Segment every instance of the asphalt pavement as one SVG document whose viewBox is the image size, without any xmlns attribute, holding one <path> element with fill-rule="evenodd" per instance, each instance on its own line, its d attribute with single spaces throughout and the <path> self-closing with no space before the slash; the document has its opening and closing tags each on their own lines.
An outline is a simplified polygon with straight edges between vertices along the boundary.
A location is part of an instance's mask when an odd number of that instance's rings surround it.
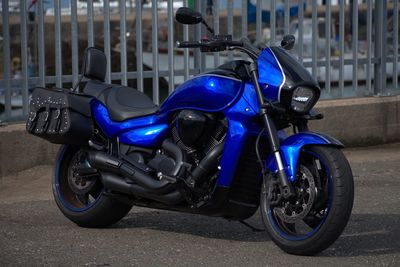
<svg viewBox="0 0 400 267">
<path fill-rule="evenodd" d="M 200 266 L 367 266 L 400 266 L 400 144 L 390 144 L 385 146 L 351 149 L 344 150 L 351 164 L 355 178 L 355 203 L 350 222 L 341 237 L 328 249 L 315 257 L 304 257 L 289 255 L 281 251 L 270 239 L 265 232 L 254 232 L 240 223 L 210 217 L 134 207 L 126 217 L 113 227 L 105 229 L 86 229 L 78 227 L 63 216 L 56 206 L 52 198 L 50 182 L 52 166 L 41 166 L 0 178 L 0 266 L 18 265 L 29 266 Z M 259 212 L 247 221 L 254 225 L 262 228 Z"/>
</svg>

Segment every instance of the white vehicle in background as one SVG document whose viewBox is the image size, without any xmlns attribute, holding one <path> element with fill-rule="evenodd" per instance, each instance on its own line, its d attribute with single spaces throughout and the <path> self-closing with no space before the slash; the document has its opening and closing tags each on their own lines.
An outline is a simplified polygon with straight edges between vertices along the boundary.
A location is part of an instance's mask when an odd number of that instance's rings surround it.
<svg viewBox="0 0 400 267">
<path fill-rule="evenodd" d="M 110 11 L 115 13 L 119 12 L 119 0 L 110 0 Z M 158 1 L 158 10 L 161 11 L 166 11 L 168 7 L 168 1 Z M 152 8 L 152 1 L 150 0 L 144 0 L 142 4 L 143 9 L 148 10 Z M 134 0 L 130 0 L 132 1 L 126 1 L 126 9 L 132 9 L 136 7 L 136 1 Z M 173 9 L 175 10 L 181 7 L 183 7 L 183 1 L 173 1 Z"/>
<path fill-rule="evenodd" d="M 77 2 L 76 0 L 77 10 L 77 14 L 79 15 L 83 15 L 87 14 L 87 1 L 85 0 L 78 0 Z M 101 0 L 93 0 L 93 10 L 94 14 L 99 14 L 103 12 L 103 1 Z M 61 15 L 70 15 L 71 13 L 71 4 L 69 3 L 70 4 L 66 7 L 61 7 Z M 46 9 L 45 14 L 47 16 L 53 16 L 55 15 L 55 11 L 54 7 L 49 7 L 51 8 Z"/>
<path fill-rule="evenodd" d="M 302 30 L 303 28 L 303 62 L 308 63 L 312 61 L 312 44 L 313 40 L 312 31 L 312 19 L 306 19 L 303 20 Z M 317 23 L 317 37 L 316 35 L 317 60 L 326 61 L 326 47 L 327 43 L 326 36 L 326 22 L 324 18 L 318 18 Z M 330 43 L 331 53 L 331 60 L 337 60 L 340 58 L 339 43 L 335 27 L 335 21 L 331 20 L 331 27 Z M 296 42 L 292 52 L 296 58 L 299 50 L 299 29 L 300 25 L 298 20 L 293 20 L 290 25 L 289 32 L 296 37 Z M 353 65 L 343 65 L 343 78 L 345 82 L 349 82 L 353 80 Z M 367 45 L 365 40 L 358 40 L 357 55 L 358 59 L 366 58 L 366 53 Z M 338 64 L 332 64 L 330 70 L 331 82 L 339 82 L 340 68 Z M 358 64 L 357 76 L 359 80 L 367 80 L 367 64 Z M 345 60 L 353 60 L 352 43 L 345 43 L 345 48 L 343 56 Z M 321 81 L 325 80 L 326 72 L 325 66 L 317 67 L 316 78 Z M 386 75 L 389 77 L 393 75 L 393 62 L 386 62 Z M 312 68 L 308 67 L 307 69 L 311 72 Z M 371 79 L 374 75 L 373 71 L 371 73 Z M 398 68 L 398 76 L 400 73 L 400 68 Z M 281 40 L 281 37 L 277 37 L 277 40 Z"/>
<path fill-rule="evenodd" d="M 303 48 L 303 57 L 312 57 L 312 44 L 313 40 L 312 29 L 312 19 L 304 19 L 302 24 Z M 326 55 L 326 46 L 327 42 L 326 37 L 326 22 L 324 18 L 319 18 L 317 21 L 317 34 L 316 38 L 317 50 L 317 58 L 320 58 Z M 289 27 L 289 33 L 295 36 L 296 40 L 296 43 L 292 51 L 297 52 L 299 43 L 299 29 L 300 27 L 298 19 L 292 21 Z M 330 41 L 331 51 L 334 51 L 337 47 L 337 43 L 335 39 L 336 34 L 334 25 L 335 24 L 333 20 L 331 24 L 331 28 Z"/>
<path fill-rule="evenodd" d="M 104 0 L 93 0 L 93 14 L 102 14 L 104 9 Z M 87 14 L 87 0 L 77 0 L 77 12 L 79 15 L 83 15 Z M 120 0 L 110 0 L 109 3 L 110 13 L 119 13 L 120 4 L 119 6 Z M 136 0 L 125 0 L 125 5 L 127 12 L 135 9 L 136 5 Z M 158 11 L 166 11 L 168 7 L 168 1 L 158 1 Z M 71 10 L 70 5 L 67 7 L 61 7 L 61 15 L 67 15 L 71 14 Z M 152 6 L 152 2 L 147 0 L 148 1 L 143 1 L 143 10 L 149 10 Z M 173 6 L 174 10 L 179 8 L 183 6 L 183 1 L 174 1 Z M 45 14 L 49 16 L 54 16 L 54 6 L 46 10 Z"/>
<path fill-rule="evenodd" d="M 8 7 L 9 13 L 19 13 L 20 11 L 20 1 L 18 0 L 8 0 Z M 0 4 L 0 14 L 2 11 L 2 4 Z"/>
</svg>

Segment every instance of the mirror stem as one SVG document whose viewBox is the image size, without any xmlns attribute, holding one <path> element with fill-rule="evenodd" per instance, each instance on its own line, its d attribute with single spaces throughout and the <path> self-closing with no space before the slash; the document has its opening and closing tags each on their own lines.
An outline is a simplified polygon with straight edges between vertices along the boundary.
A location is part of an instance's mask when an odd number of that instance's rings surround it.
<svg viewBox="0 0 400 267">
<path fill-rule="evenodd" d="M 214 29 L 209 26 L 203 18 L 202 22 L 203 26 L 204 24 L 205 26 L 210 33 L 214 35 Z"/>
</svg>

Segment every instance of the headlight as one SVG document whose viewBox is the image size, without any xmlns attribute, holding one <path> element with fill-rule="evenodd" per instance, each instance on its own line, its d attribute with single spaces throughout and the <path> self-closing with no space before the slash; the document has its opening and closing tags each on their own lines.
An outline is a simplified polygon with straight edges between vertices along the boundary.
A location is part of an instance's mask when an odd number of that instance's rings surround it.
<svg viewBox="0 0 400 267">
<path fill-rule="evenodd" d="M 291 106 L 292 110 L 296 112 L 303 113 L 308 111 L 312 108 L 316 101 L 315 97 L 317 97 L 313 89 L 312 88 L 304 87 L 297 87 L 293 92 L 291 102 Z"/>
</svg>

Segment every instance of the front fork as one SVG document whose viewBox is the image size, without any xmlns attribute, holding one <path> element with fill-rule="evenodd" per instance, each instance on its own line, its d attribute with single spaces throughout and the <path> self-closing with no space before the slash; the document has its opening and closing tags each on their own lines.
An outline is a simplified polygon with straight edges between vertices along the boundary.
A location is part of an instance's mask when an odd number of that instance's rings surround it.
<svg viewBox="0 0 400 267">
<path fill-rule="evenodd" d="M 295 195 L 294 189 L 290 182 L 289 182 L 280 152 L 280 144 L 278 134 L 275 125 L 272 120 L 268 113 L 269 103 L 265 103 L 262 91 L 258 82 L 258 77 L 257 66 L 254 62 L 249 65 L 249 70 L 254 85 L 258 100 L 260 108 L 260 115 L 263 122 L 264 126 L 267 131 L 267 135 L 272 153 L 273 153 L 278 169 L 278 177 L 282 187 L 282 194 L 285 199 L 287 199 Z"/>
</svg>

